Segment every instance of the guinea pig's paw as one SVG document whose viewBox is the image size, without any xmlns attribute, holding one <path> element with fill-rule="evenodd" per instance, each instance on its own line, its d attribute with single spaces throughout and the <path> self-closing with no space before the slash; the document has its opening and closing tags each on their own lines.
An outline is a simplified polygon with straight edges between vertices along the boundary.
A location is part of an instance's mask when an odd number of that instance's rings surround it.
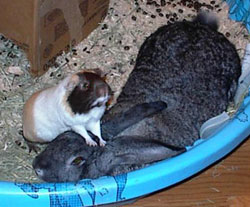
<svg viewBox="0 0 250 207">
<path fill-rule="evenodd" d="M 85 139 L 87 144 L 87 145 L 92 146 L 97 146 L 97 144 L 94 140 L 90 139 Z"/>
<path fill-rule="evenodd" d="M 30 154 L 33 150 L 37 155 L 38 153 L 41 149 L 35 144 L 37 143 L 33 143 L 26 140 L 27 146 L 28 144 L 29 154 Z"/>
<path fill-rule="evenodd" d="M 99 144 L 102 148 L 103 147 L 106 145 L 106 141 L 101 138 L 99 138 Z"/>
</svg>

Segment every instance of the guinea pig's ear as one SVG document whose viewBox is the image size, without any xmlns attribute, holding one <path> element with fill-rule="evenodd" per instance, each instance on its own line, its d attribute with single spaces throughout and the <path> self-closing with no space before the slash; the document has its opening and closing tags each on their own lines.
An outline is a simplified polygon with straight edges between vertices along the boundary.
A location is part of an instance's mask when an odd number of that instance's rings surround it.
<svg viewBox="0 0 250 207">
<path fill-rule="evenodd" d="M 73 74 L 72 76 L 68 78 L 68 82 L 66 83 L 65 87 L 67 91 L 72 91 L 79 82 L 80 80 L 78 75 L 77 74 Z"/>
<path fill-rule="evenodd" d="M 79 167 L 83 165 L 86 161 L 82 156 L 76 156 L 72 157 L 72 158 L 68 160 L 68 165 L 75 166 Z"/>
</svg>

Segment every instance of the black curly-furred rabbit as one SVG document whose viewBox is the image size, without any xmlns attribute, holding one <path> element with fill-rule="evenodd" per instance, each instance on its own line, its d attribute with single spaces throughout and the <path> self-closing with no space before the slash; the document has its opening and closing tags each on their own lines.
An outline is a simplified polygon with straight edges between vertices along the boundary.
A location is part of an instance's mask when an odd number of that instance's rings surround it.
<svg viewBox="0 0 250 207">
<path fill-rule="evenodd" d="M 136 124 L 127 123 L 126 130 L 121 133 L 123 135 L 138 135 L 146 137 L 153 137 L 176 146 L 184 146 L 191 145 L 195 140 L 199 138 L 199 130 L 202 124 L 207 120 L 221 113 L 227 109 L 229 102 L 233 100 L 241 70 L 240 59 L 234 46 L 224 35 L 217 31 L 218 25 L 216 18 L 210 14 L 202 12 L 192 21 L 185 21 L 177 22 L 167 25 L 161 27 L 147 38 L 141 47 L 138 54 L 135 67 L 128 79 L 116 103 L 104 117 L 103 122 L 103 133 L 110 136 L 119 134 L 120 129 L 114 126 L 118 123 L 111 120 L 122 116 L 126 110 L 141 104 L 149 103 L 158 101 L 159 103 L 163 102 L 167 104 L 167 108 L 154 115 L 144 119 Z M 138 121 L 143 114 L 136 115 L 132 110 L 131 117 L 138 116 Z"/>
</svg>

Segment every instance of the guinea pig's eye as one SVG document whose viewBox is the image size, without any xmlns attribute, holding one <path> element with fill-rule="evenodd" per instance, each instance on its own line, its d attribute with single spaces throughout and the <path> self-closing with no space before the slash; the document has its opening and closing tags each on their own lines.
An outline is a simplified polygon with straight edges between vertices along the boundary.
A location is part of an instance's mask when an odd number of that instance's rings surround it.
<svg viewBox="0 0 250 207">
<path fill-rule="evenodd" d="M 83 86 L 84 88 L 88 88 L 89 87 L 89 83 L 84 83 Z"/>
<path fill-rule="evenodd" d="M 81 90 L 88 90 L 89 86 L 89 83 L 87 82 L 83 82 L 85 83 L 81 83 L 80 86 Z"/>
<path fill-rule="evenodd" d="M 71 162 L 72 165 L 79 166 L 81 165 L 86 161 L 82 158 L 84 157 L 77 157 Z"/>
<path fill-rule="evenodd" d="M 88 89 L 89 85 L 90 84 L 86 82 L 86 83 L 83 84 L 83 88 Z"/>
</svg>

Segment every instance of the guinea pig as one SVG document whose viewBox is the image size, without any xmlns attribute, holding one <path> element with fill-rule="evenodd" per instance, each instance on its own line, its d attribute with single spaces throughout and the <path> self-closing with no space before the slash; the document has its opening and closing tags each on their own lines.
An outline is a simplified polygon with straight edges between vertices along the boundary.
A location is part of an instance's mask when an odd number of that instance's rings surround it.
<svg viewBox="0 0 250 207">
<path fill-rule="evenodd" d="M 83 138 L 78 134 L 72 131 L 68 131 L 61 134 L 54 140 L 48 144 L 45 150 L 35 157 L 33 161 L 33 167 L 39 178 L 47 182 L 60 182 L 77 181 L 81 179 L 88 178 L 94 179 L 103 176 L 112 176 L 140 168 L 148 164 L 168 158 L 178 154 L 184 152 L 186 148 L 180 148 L 164 144 L 156 140 L 150 138 L 146 139 L 137 136 L 121 137 L 108 141 L 105 147 L 98 147 L 100 146 L 92 147 L 88 146 Z"/>
<path fill-rule="evenodd" d="M 102 139 L 100 127 L 100 120 L 105 111 L 107 102 L 111 94 L 111 90 L 109 86 L 101 76 L 99 70 L 98 69 L 88 72 L 83 70 L 67 77 L 57 85 L 34 93 L 27 101 L 23 110 L 23 134 L 27 141 L 43 143 L 51 141 L 60 134 L 65 131 L 72 130 L 82 135 L 88 145 L 93 146 L 98 145 L 89 135 L 87 131 L 91 132 L 99 138 L 99 145 L 104 146 L 106 142 Z"/>
<path fill-rule="evenodd" d="M 159 28 L 146 39 L 140 48 L 136 60 L 135 66 L 130 75 L 115 105 L 103 116 L 102 123 L 104 124 L 110 122 L 135 106 L 145 103 L 160 101 L 166 103 L 167 107 L 158 113 L 145 118 L 122 131 L 116 134 L 120 136 L 135 136 L 152 137 L 163 142 L 176 146 L 183 147 L 193 144 L 195 140 L 199 139 L 199 130 L 202 124 L 211 118 L 220 114 L 226 110 L 233 98 L 237 87 L 237 83 L 241 73 L 241 68 L 240 59 L 234 45 L 222 34 L 217 31 L 218 27 L 218 21 L 212 14 L 201 12 L 191 21 L 181 21 L 165 25 Z M 112 133 L 112 125 L 104 130 Z"/>
</svg>

